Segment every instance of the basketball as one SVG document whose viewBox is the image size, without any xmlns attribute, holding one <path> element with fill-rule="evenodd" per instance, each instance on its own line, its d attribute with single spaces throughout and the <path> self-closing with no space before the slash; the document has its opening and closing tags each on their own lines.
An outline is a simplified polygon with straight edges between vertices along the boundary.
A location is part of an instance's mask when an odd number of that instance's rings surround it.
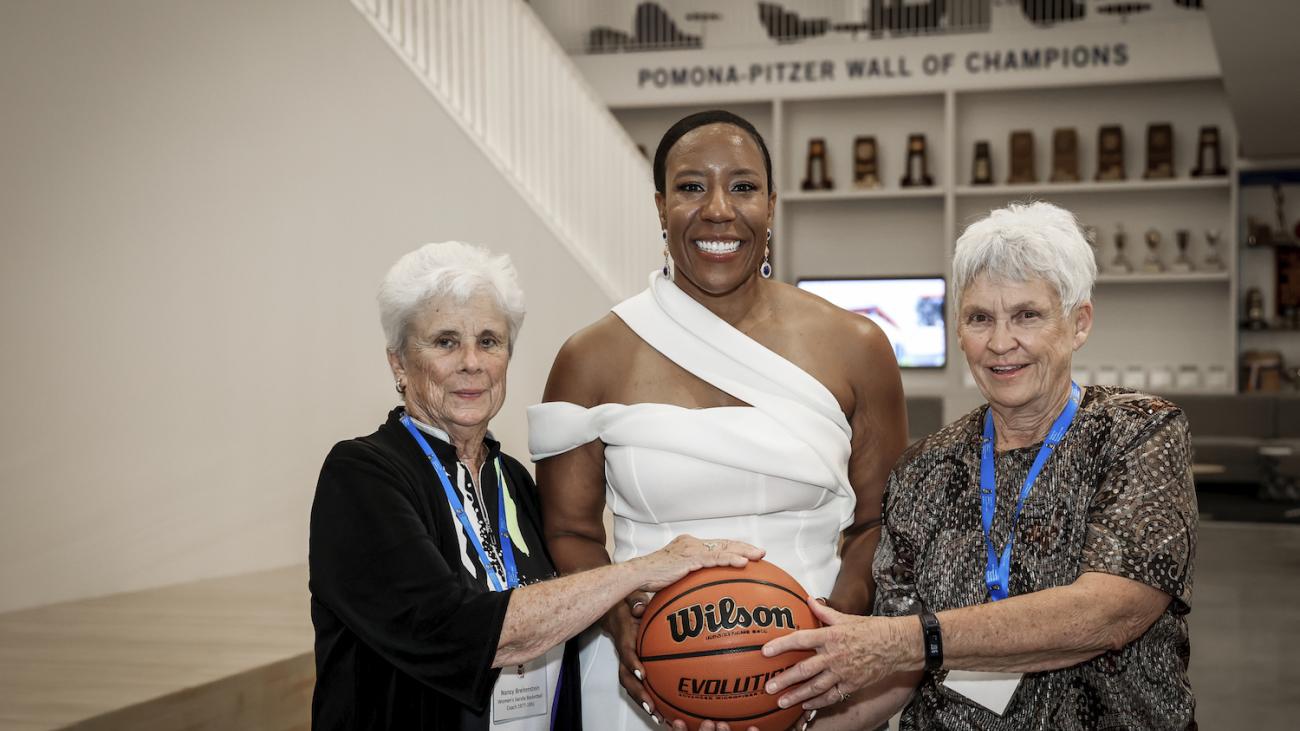
<svg viewBox="0 0 1300 731">
<path fill-rule="evenodd" d="M 797 630 L 821 626 L 806 604 L 806 592 L 790 575 L 772 563 L 752 560 L 745 568 L 721 567 L 701 569 L 656 593 L 642 616 L 636 651 L 645 669 L 644 684 L 658 711 L 667 721 L 680 719 L 693 731 L 705 720 L 728 722 L 734 731 L 742 731 L 751 725 L 763 731 L 786 731 L 803 712 L 798 705 L 785 709 L 778 708 L 776 695 L 768 695 L 763 688 L 769 679 L 814 653 L 810 651 L 790 652 L 767 659 L 760 650 L 766 642 Z"/>
</svg>

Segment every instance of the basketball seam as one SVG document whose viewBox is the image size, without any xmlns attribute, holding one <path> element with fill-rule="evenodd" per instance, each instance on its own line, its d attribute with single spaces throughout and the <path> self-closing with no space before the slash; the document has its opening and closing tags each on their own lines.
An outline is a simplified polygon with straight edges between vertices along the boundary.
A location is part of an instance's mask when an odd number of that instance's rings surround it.
<svg viewBox="0 0 1300 731">
<path fill-rule="evenodd" d="M 719 655 L 736 654 L 745 652 L 760 651 L 763 645 L 750 645 L 738 647 L 710 650 L 644 657 L 640 658 L 642 662 L 653 662 L 676 659 L 683 659 L 708 656 Z"/>
</svg>

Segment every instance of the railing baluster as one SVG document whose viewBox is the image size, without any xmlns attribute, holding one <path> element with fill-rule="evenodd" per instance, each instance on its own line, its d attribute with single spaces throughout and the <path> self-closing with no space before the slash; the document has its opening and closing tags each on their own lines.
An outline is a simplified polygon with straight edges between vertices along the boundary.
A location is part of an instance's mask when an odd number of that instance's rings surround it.
<svg viewBox="0 0 1300 731">
<path fill-rule="evenodd" d="M 351 0 L 360 11 L 507 178 L 611 299 L 623 298 L 643 288 L 647 266 L 657 259 L 649 232 L 657 229 L 644 162 L 619 124 L 596 97 L 529 6 L 516 0 Z"/>
</svg>

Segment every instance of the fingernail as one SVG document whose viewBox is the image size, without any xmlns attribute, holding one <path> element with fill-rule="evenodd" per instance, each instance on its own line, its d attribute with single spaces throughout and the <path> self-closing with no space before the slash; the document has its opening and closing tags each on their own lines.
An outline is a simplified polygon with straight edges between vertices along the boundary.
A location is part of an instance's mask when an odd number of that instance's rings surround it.
<svg viewBox="0 0 1300 731">
<path fill-rule="evenodd" d="M 661 724 L 662 720 L 657 715 L 651 714 L 651 716 L 655 724 Z"/>
<path fill-rule="evenodd" d="M 824 597 L 817 597 L 816 600 L 819 603 L 823 605 L 828 605 L 828 600 Z"/>
<path fill-rule="evenodd" d="M 810 712 L 808 716 L 807 723 L 811 724 L 815 719 L 819 710 L 815 709 Z"/>
<path fill-rule="evenodd" d="M 642 671 L 638 669 L 634 669 L 634 675 L 639 681 L 643 681 L 644 679 Z M 649 709 L 647 705 L 647 712 L 649 712 Z"/>
<path fill-rule="evenodd" d="M 783 709 L 789 707 L 790 703 L 788 699 L 783 697 L 778 700 L 778 706 Z"/>
<path fill-rule="evenodd" d="M 654 715 L 650 706 L 648 702 L 643 701 L 641 705 L 645 712 L 653 718 Z"/>
<path fill-rule="evenodd" d="M 770 683 L 765 686 L 765 692 L 771 694 L 775 692 L 775 683 Z"/>
</svg>

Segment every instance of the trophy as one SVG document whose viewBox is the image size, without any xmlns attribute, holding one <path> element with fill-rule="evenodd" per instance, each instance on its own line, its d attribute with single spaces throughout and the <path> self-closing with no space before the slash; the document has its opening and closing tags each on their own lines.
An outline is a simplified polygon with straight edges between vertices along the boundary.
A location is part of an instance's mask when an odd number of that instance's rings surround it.
<svg viewBox="0 0 1300 731">
<path fill-rule="evenodd" d="M 1217 176 L 1227 175 L 1227 171 L 1222 164 L 1219 129 L 1216 125 L 1202 126 L 1199 135 L 1197 158 L 1197 165 L 1191 172 L 1192 177 Z"/>
<path fill-rule="evenodd" d="M 1097 181 L 1103 181 L 1124 180 L 1126 176 L 1124 165 L 1123 134 L 1121 126 L 1104 126 L 1099 129 L 1098 162 Z"/>
<path fill-rule="evenodd" d="M 1114 237 L 1116 252 L 1114 259 L 1112 260 L 1111 267 L 1116 273 L 1128 274 L 1132 272 L 1132 267 L 1127 260 L 1124 249 L 1127 239 L 1127 235 L 1122 224 L 1118 224 Z"/>
<path fill-rule="evenodd" d="M 1078 137 L 1075 128 L 1059 128 L 1053 132 L 1053 150 L 1051 182 L 1080 182 L 1078 156 Z"/>
<path fill-rule="evenodd" d="M 1035 149 L 1033 133 L 1029 131 L 1013 131 L 1010 135 L 1010 170 L 1007 182 L 1013 184 L 1037 183 L 1035 159 Z"/>
<path fill-rule="evenodd" d="M 1160 273 L 1165 270 L 1164 266 L 1160 260 L 1158 249 L 1162 239 L 1161 235 L 1156 229 L 1148 229 L 1145 236 L 1148 252 L 1142 266 L 1142 271 L 1148 273 Z"/>
<path fill-rule="evenodd" d="M 902 187 L 930 186 L 934 185 L 932 176 L 928 172 L 928 162 L 926 144 L 926 138 L 924 134 L 910 134 L 908 140 L 906 163 L 906 174 L 901 181 Z"/>
<path fill-rule="evenodd" d="M 1193 266 L 1187 254 L 1187 251 L 1190 239 L 1190 232 L 1187 230 L 1176 230 L 1176 241 L 1178 250 L 1178 254 L 1173 264 L 1171 265 L 1170 270 L 1177 273 L 1191 273 L 1193 270 Z"/>
<path fill-rule="evenodd" d="M 1244 325 L 1248 330 L 1262 330 L 1267 328 L 1267 323 L 1264 314 L 1264 304 L 1263 293 L 1259 287 L 1250 287 L 1246 294 L 1246 304 L 1245 308 L 1246 318 Z"/>
<path fill-rule="evenodd" d="M 1148 125 L 1147 136 L 1147 163 L 1143 178 L 1150 179 L 1167 179 L 1174 177 L 1173 162 L 1173 126 L 1165 122 Z"/>
<path fill-rule="evenodd" d="M 878 174 L 877 161 L 877 148 L 875 136 L 860 136 L 854 139 L 854 179 L 855 187 L 863 189 L 877 188 L 881 187 L 881 181 Z"/>
<path fill-rule="evenodd" d="M 989 185 L 993 183 L 990 146 L 988 141 L 977 141 L 975 145 L 972 181 L 972 185 Z"/>
<path fill-rule="evenodd" d="M 827 172 L 826 151 L 824 138 L 811 138 L 809 142 L 806 164 L 806 174 L 801 186 L 804 191 L 819 190 L 829 190 L 833 188 L 833 183 Z"/>
<path fill-rule="evenodd" d="M 1213 229 L 1204 231 L 1207 245 L 1209 250 L 1204 263 L 1204 268 L 1213 271 L 1223 271 L 1225 267 L 1220 255 L 1218 247 L 1220 236 L 1220 231 Z"/>
</svg>

